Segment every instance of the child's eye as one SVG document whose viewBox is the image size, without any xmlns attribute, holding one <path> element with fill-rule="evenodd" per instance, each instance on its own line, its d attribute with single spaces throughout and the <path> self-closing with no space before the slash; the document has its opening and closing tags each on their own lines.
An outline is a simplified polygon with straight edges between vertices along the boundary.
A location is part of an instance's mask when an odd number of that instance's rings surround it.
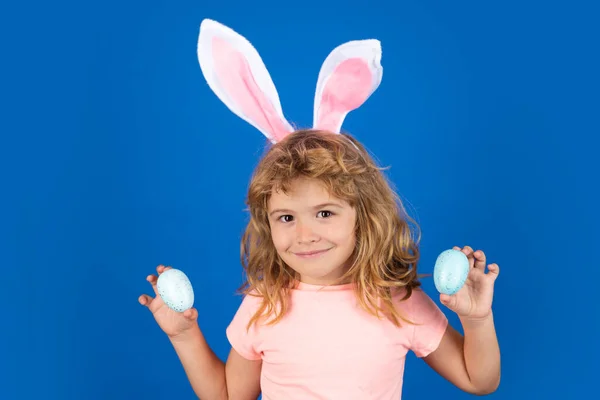
<svg viewBox="0 0 600 400">
<path fill-rule="evenodd" d="M 318 215 L 322 218 L 327 218 L 333 215 L 333 213 L 329 211 L 323 210 L 325 211 L 319 211 Z"/>
<path fill-rule="evenodd" d="M 278 218 L 281 222 L 291 222 L 293 219 L 294 218 L 290 215 L 283 215 Z"/>
</svg>

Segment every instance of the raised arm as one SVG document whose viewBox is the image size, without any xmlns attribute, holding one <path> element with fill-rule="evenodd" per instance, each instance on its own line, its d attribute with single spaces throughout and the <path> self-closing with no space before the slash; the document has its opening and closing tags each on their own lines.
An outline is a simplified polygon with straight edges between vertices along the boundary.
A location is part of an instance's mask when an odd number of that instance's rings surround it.
<svg viewBox="0 0 600 400">
<path fill-rule="evenodd" d="M 233 400 L 256 400 L 261 393 L 260 384 L 260 378 L 262 366 L 262 360 L 249 360 L 243 357 L 232 348 L 229 355 L 226 365 L 226 378 L 228 395 L 228 399 Z"/>
<path fill-rule="evenodd" d="M 218 358 L 208 345 L 199 327 L 192 329 L 183 336 L 170 339 L 172 344 L 182 364 L 191 385 L 198 398 L 202 400 L 256 400 L 260 393 L 260 384 L 261 360 L 248 360 L 239 355 L 235 350 L 231 350 L 226 364 Z"/>
<path fill-rule="evenodd" d="M 437 349 L 423 359 L 435 370 L 458 387 L 468 392 L 481 395 L 492 393 L 498 388 L 500 381 L 500 351 L 493 318 L 492 305 L 494 290 L 494 284 L 499 274 L 499 267 L 496 263 L 487 265 L 488 269 L 486 274 L 486 256 L 482 250 L 473 251 L 469 245 L 462 248 L 454 247 L 466 254 L 470 264 L 470 271 L 465 285 L 455 295 L 440 294 L 440 301 L 458 315 L 463 327 L 464 337 L 452 327 L 448 326 Z"/>
<path fill-rule="evenodd" d="M 195 394 L 202 400 L 237 400 L 256 399 L 260 392 L 260 375 L 262 364 L 260 354 L 252 351 L 251 339 L 245 327 L 253 310 L 256 300 L 250 298 L 244 301 L 227 331 L 228 339 L 233 340 L 246 357 L 240 356 L 238 352 L 232 349 L 226 364 L 217 357 L 205 340 L 197 321 L 198 313 L 195 308 L 188 309 L 183 312 L 176 312 L 168 307 L 163 301 L 158 291 L 157 285 L 158 279 L 157 275 L 149 275 L 146 279 L 152 286 L 155 297 L 145 294 L 139 295 L 138 302 L 150 311 L 158 324 L 170 340 L 183 366 Z M 172 268 L 159 265 L 156 272 L 160 275 Z"/>
<path fill-rule="evenodd" d="M 429 366 L 454 385 L 467 392 L 478 395 L 492 394 L 498 387 L 500 382 L 500 352 L 492 315 L 480 320 L 473 320 L 461 319 L 464 331 L 464 337 L 449 325 L 437 349 L 423 359 Z"/>
</svg>

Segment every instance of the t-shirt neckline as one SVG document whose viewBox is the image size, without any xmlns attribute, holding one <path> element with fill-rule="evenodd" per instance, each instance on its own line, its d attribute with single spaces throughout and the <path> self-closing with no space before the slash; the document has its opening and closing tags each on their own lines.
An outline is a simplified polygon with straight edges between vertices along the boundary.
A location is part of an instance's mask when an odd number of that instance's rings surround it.
<svg viewBox="0 0 600 400">
<path fill-rule="evenodd" d="M 297 281 L 294 289 L 302 291 L 343 291 L 352 289 L 354 285 L 351 283 L 336 285 L 327 285 L 309 284 L 301 281 Z"/>
</svg>

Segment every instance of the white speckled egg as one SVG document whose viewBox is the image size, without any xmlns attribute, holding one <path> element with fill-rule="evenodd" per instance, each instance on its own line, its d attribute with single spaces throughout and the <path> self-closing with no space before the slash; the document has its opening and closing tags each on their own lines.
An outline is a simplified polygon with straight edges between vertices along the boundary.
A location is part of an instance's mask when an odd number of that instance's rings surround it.
<svg viewBox="0 0 600 400">
<path fill-rule="evenodd" d="M 438 256 L 435 264 L 433 277 L 436 288 L 440 293 L 452 295 L 459 291 L 466 281 L 469 271 L 469 262 L 466 255 L 460 251 L 451 249 L 443 252 Z"/>
<path fill-rule="evenodd" d="M 180 313 L 192 307 L 194 302 L 194 292 L 190 281 L 186 275 L 181 271 L 177 269 L 170 269 L 159 275 L 157 283 L 157 289 L 161 298 L 166 305 L 173 310 Z"/>
</svg>

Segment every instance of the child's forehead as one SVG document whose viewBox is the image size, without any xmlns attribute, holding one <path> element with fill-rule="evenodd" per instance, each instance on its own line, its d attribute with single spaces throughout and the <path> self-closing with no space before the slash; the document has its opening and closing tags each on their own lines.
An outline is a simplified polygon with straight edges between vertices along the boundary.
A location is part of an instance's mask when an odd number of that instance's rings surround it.
<svg viewBox="0 0 600 400">
<path fill-rule="evenodd" d="M 288 207 L 312 207 L 326 203 L 344 205 L 344 201 L 338 198 L 323 184 L 315 180 L 306 180 L 297 181 L 285 188 L 276 188 L 272 189 L 268 204 L 269 208 Z"/>
<path fill-rule="evenodd" d="M 306 178 L 297 178 L 284 185 L 275 185 L 271 191 L 271 198 L 281 197 L 282 198 L 298 198 L 315 196 L 322 197 L 334 198 L 335 196 L 327 186 L 322 182 L 316 179 Z"/>
</svg>

